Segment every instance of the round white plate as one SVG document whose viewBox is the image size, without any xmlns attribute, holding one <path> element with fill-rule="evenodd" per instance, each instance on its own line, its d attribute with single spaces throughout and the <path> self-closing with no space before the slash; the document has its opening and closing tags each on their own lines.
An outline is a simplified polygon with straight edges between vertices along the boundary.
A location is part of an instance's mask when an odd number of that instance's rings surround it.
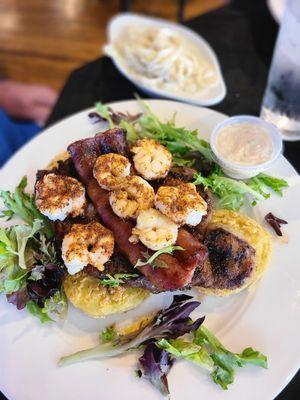
<svg viewBox="0 0 300 400">
<path fill-rule="evenodd" d="M 205 298 L 195 315 L 207 314 L 206 323 L 232 351 L 239 352 L 250 345 L 268 355 L 269 370 L 248 366 L 237 370 L 235 382 L 226 392 L 214 384 L 206 372 L 184 361 L 177 362 L 169 375 L 169 383 L 172 400 L 194 399 L 199 397 L 211 400 L 234 400 L 273 399 L 289 381 L 299 367 L 300 355 L 299 331 L 300 299 L 299 237 L 300 225 L 300 189 L 298 177 L 294 168 L 281 156 L 271 173 L 286 177 L 291 185 L 282 198 L 275 196 L 255 209 L 255 216 L 260 220 L 269 210 L 290 222 L 284 229 L 288 237 L 288 243 L 284 244 L 274 237 L 274 249 L 270 267 L 258 285 L 250 290 L 228 298 Z M 144 380 L 137 379 L 134 374 L 138 355 L 135 353 L 118 358 L 101 361 L 90 361 L 61 368 L 56 367 L 60 356 L 97 344 L 99 332 L 106 326 L 117 320 L 129 319 L 169 304 L 172 294 L 152 295 L 136 310 L 120 315 L 98 320 L 87 317 L 71 306 L 65 323 L 57 325 L 42 325 L 25 311 L 18 311 L 1 296 L 0 301 L 0 388 L 10 400 L 65 400 L 100 399 L 121 400 L 160 399 L 160 394 Z M 14 188 L 23 175 L 27 175 L 32 189 L 36 170 L 46 165 L 56 155 L 65 150 L 68 144 L 80 138 L 91 136 L 97 128 L 89 123 L 87 109 L 47 129 L 18 152 L 5 166 L 0 173 L 0 188 Z M 149 100 L 152 110 L 163 119 L 168 119 L 177 111 L 177 124 L 198 130 L 201 137 L 208 138 L 213 127 L 223 119 L 225 115 L 206 109 L 170 101 Z M 134 100 L 111 104 L 114 109 L 121 111 L 138 112 L 139 108 Z"/>
<path fill-rule="evenodd" d="M 208 106 L 217 104 L 223 100 L 226 94 L 226 88 L 217 56 L 212 48 L 206 40 L 190 29 L 179 24 L 152 17 L 147 17 L 131 13 L 122 13 L 112 18 L 108 26 L 107 31 L 108 40 L 110 44 L 119 38 L 123 28 L 132 25 L 153 26 L 161 28 L 168 28 L 176 32 L 182 36 L 188 41 L 199 48 L 201 52 L 214 66 L 217 72 L 218 79 L 216 84 L 205 88 L 198 92 L 189 96 L 160 89 L 153 88 L 139 80 L 127 67 L 121 58 L 117 56 L 113 56 L 113 62 L 120 72 L 129 80 L 144 92 L 155 97 L 169 98 L 175 100 L 202 106 Z"/>
</svg>

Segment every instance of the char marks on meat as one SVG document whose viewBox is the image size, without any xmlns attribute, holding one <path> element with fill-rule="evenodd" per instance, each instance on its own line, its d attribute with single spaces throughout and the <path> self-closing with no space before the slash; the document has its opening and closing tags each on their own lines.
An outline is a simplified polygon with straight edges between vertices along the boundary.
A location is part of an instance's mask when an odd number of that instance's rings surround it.
<svg viewBox="0 0 300 400">
<path fill-rule="evenodd" d="M 103 153 L 107 153 L 111 152 L 123 154 L 127 154 L 127 148 L 125 132 L 123 129 L 115 128 L 98 135 L 94 138 L 80 140 L 70 145 L 68 149 L 70 153 L 77 172 L 82 182 L 85 184 L 87 192 L 95 207 L 104 225 L 111 230 L 112 230 L 115 236 L 115 240 L 119 247 L 121 252 L 125 255 L 133 266 L 143 255 L 148 249 L 140 243 L 133 244 L 129 240 L 131 234 L 133 225 L 131 222 L 122 220 L 114 214 L 110 206 L 109 201 L 108 192 L 102 189 L 93 177 L 93 166 L 98 156 Z M 184 287 L 191 282 L 195 270 L 198 265 L 202 265 L 207 256 L 207 251 L 206 247 L 195 239 L 192 234 L 181 228 L 182 233 L 178 235 L 177 245 L 184 247 L 185 251 L 179 252 L 173 256 L 166 254 L 159 255 L 159 260 L 168 267 L 166 268 L 154 268 L 148 264 L 139 268 L 140 272 L 147 278 L 160 290 L 173 290 Z"/>
<path fill-rule="evenodd" d="M 229 289 L 237 288 L 243 285 L 246 280 L 252 273 L 255 263 L 255 249 L 250 246 L 246 241 L 221 227 L 212 227 L 207 233 L 204 242 L 208 248 L 209 256 L 207 260 L 199 269 L 195 278 L 198 285 L 208 288 Z"/>
</svg>

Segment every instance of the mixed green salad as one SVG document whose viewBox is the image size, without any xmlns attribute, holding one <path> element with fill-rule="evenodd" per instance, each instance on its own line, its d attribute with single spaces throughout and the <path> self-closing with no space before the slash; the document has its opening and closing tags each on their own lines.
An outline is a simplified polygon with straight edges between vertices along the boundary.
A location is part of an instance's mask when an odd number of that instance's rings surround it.
<svg viewBox="0 0 300 400">
<path fill-rule="evenodd" d="M 0 216 L 9 220 L 15 216 L 22 219 L 23 224 L 15 225 L 5 228 L 0 226 L 0 293 L 6 294 L 8 302 L 14 304 L 19 309 L 27 308 L 29 313 L 39 318 L 41 322 L 56 321 L 65 316 L 67 309 L 67 301 L 62 286 L 62 280 L 64 273 L 63 266 L 57 257 L 52 230 L 49 220 L 42 215 L 35 206 L 34 196 L 25 192 L 27 181 L 25 176 L 14 191 L 1 191 L 0 195 L 7 209 Z"/>
<path fill-rule="evenodd" d="M 124 335 L 119 333 L 115 326 L 111 326 L 100 333 L 100 343 L 95 347 L 61 358 L 60 366 L 66 365 L 91 359 L 101 359 L 118 356 L 133 350 L 142 352 L 136 372 L 137 377 L 143 377 L 148 380 L 165 395 L 169 394 L 167 375 L 176 360 L 182 359 L 191 362 L 208 372 L 215 383 L 225 390 L 234 381 L 235 369 L 250 363 L 267 369 L 267 357 L 261 353 L 249 347 L 245 349 L 240 353 L 234 353 L 228 350 L 203 324 L 205 317 L 194 320 L 190 318 L 190 313 L 199 306 L 200 302 L 193 300 L 190 296 L 183 294 L 174 296 L 172 304 L 168 308 L 161 310 L 143 326 Z"/>
</svg>

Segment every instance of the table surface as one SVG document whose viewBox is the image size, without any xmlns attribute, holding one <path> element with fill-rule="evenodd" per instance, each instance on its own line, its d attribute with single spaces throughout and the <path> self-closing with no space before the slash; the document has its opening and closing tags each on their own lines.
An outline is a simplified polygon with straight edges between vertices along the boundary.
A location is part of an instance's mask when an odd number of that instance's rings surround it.
<svg viewBox="0 0 300 400">
<path fill-rule="evenodd" d="M 234 1 L 231 5 L 191 20 L 186 25 L 200 34 L 209 42 L 214 49 L 219 59 L 227 87 L 227 96 L 221 103 L 212 108 L 229 115 L 246 114 L 259 115 L 261 102 L 267 78 L 268 69 L 278 28 L 275 22 L 270 15 L 263 0 L 240 0 Z M 47 123 L 48 126 L 73 113 L 92 106 L 96 101 L 108 102 L 131 98 L 139 91 L 130 82 L 120 75 L 108 58 L 102 57 L 72 72 Z M 300 377 L 299 372 L 276 400 L 297 400 L 300 396 Z M 300 142 L 286 143 L 284 149 L 284 154 L 299 172 L 300 168 Z M 5 400 L 4 396 L 0 394 L 0 399 Z M 139 94 L 144 97 L 143 93 Z"/>
</svg>

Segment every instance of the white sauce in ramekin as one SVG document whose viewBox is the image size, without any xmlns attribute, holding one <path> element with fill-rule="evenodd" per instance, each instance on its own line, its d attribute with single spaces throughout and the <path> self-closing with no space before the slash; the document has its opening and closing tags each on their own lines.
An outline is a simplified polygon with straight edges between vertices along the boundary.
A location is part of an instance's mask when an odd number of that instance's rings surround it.
<svg viewBox="0 0 300 400">
<path fill-rule="evenodd" d="M 247 115 L 240 115 L 227 118 L 218 124 L 213 130 L 210 140 L 211 147 L 214 154 L 215 161 L 219 164 L 226 175 L 236 179 L 248 179 L 257 175 L 268 169 L 274 162 L 280 154 L 282 150 L 282 140 L 280 132 L 277 127 L 258 117 Z"/>
<path fill-rule="evenodd" d="M 273 151 L 273 142 L 268 132 L 263 127 L 248 123 L 242 123 L 238 124 L 228 125 L 221 128 L 218 133 L 215 143 L 216 150 L 221 157 L 233 163 L 246 166 L 259 165 L 271 159 Z"/>
</svg>

